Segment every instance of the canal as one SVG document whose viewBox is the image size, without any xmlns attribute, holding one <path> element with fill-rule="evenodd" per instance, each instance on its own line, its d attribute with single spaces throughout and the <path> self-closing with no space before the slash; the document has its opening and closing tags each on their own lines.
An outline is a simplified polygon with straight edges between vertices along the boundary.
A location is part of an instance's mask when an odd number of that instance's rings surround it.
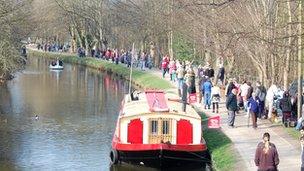
<svg viewBox="0 0 304 171">
<path fill-rule="evenodd" d="M 125 81 L 121 79 L 96 70 L 77 65 L 65 64 L 64 71 L 50 71 L 48 67 L 50 60 L 37 57 L 30 57 L 24 71 L 16 74 L 16 78 L 8 82 L 6 85 L 0 86 L 0 170 L 16 171 L 23 170 L 37 171 L 58 170 L 123 171 L 155 171 L 156 169 L 147 168 L 140 166 L 134 166 L 125 164 L 114 167 L 110 165 L 109 153 L 111 149 L 112 136 L 114 131 L 121 101 L 124 95 L 128 90 L 128 85 Z"/>
<path fill-rule="evenodd" d="M 49 61 L 43 58 L 31 57 L 29 60 L 25 70 L 21 73 L 17 74 L 15 79 L 11 81 L 6 85 L 0 87 L 0 170 L 109 170 L 109 152 L 111 148 L 111 142 L 119 109 L 119 106 L 124 94 L 127 90 L 127 84 L 122 80 L 86 67 L 75 65 L 65 64 L 64 71 L 50 71 L 48 67 Z M 126 166 L 122 168 L 118 167 L 110 170 L 131 170 L 135 168 Z"/>
</svg>

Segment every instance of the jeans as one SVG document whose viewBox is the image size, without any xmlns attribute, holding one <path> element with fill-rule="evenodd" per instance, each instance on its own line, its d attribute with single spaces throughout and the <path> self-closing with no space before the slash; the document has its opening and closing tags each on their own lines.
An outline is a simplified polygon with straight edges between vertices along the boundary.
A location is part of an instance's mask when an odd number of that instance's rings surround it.
<svg viewBox="0 0 304 171">
<path fill-rule="evenodd" d="M 265 102 L 264 101 L 260 101 L 259 106 L 259 112 L 258 117 L 260 118 L 265 114 L 264 111 Z"/>
<path fill-rule="evenodd" d="M 232 111 L 228 110 L 228 126 L 234 126 L 235 116 L 235 111 Z"/>
<path fill-rule="evenodd" d="M 185 112 L 186 112 L 186 108 L 187 102 L 188 101 L 184 100 L 182 102 L 182 111 Z"/>
<path fill-rule="evenodd" d="M 271 118 L 272 116 L 273 102 L 268 102 L 268 108 L 269 106 L 268 114 L 268 118 Z"/>
<path fill-rule="evenodd" d="M 172 81 L 175 82 L 176 80 L 176 73 L 172 73 Z"/>
<path fill-rule="evenodd" d="M 211 103 L 213 104 L 213 112 L 214 112 L 216 108 L 217 113 L 219 108 L 219 104 L 220 103 L 216 102 Z"/>
<path fill-rule="evenodd" d="M 205 106 L 208 106 L 209 109 L 211 105 L 211 92 L 204 92 L 204 98 Z"/>
<path fill-rule="evenodd" d="M 165 75 L 167 71 L 167 68 L 162 68 L 162 73 L 164 79 L 165 77 Z"/>
<path fill-rule="evenodd" d="M 257 128 L 257 113 L 250 111 L 251 116 L 252 120 L 252 124 L 253 128 Z"/>
<path fill-rule="evenodd" d="M 297 124 L 295 128 L 296 130 L 300 130 L 302 126 L 302 120 L 303 122 L 302 116 L 299 120 L 298 118 Z M 303 166 L 304 166 L 304 165 L 303 164 Z"/>
<path fill-rule="evenodd" d="M 146 61 L 141 61 L 141 70 L 145 70 L 145 64 L 146 66 L 145 62 Z"/>
</svg>

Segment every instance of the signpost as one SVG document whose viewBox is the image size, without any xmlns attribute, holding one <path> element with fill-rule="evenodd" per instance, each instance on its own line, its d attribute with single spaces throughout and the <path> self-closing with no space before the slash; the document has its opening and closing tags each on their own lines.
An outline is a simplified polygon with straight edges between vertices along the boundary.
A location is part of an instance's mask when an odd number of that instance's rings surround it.
<svg viewBox="0 0 304 171">
<path fill-rule="evenodd" d="M 214 128 L 212 129 L 216 128 L 220 128 L 220 116 L 216 116 L 208 118 L 208 128 Z"/>
</svg>

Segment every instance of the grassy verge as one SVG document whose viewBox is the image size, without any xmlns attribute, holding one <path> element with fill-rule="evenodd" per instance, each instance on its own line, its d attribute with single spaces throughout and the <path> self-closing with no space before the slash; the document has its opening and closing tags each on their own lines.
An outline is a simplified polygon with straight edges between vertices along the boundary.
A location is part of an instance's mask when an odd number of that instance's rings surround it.
<svg viewBox="0 0 304 171">
<path fill-rule="evenodd" d="M 289 135 L 297 140 L 299 140 L 300 136 L 301 136 L 300 131 L 296 130 L 294 129 L 296 128 L 284 128 L 285 130 Z"/>
<path fill-rule="evenodd" d="M 282 122 L 278 122 L 280 123 L 276 123 L 275 125 L 281 126 L 287 134 L 291 136 L 293 138 L 297 140 L 299 140 L 300 136 L 301 136 L 300 131 L 295 129 L 295 127 L 286 127 L 282 125 Z"/>
<path fill-rule="evenodd" d="M 235 154 L 232 147 L 232 143 L 231 141 L 222 131 L 214 129 L 208 129 L 204 131 L 204 139 L 206 140 L 208 148 L 211 152 L 213 161 L 213 165 L 216 170 L 222 170 L 220 171 L 227 170 L 234 170 L 234 165 L 236 162 L 236 158 L 234 154 Z"/>
<path fill-rule="evenodd" d="M 117 65 L 108 61 L 103 60 L 99 60 L 95 58 L 88 57 L 84 58 L 80 58 L 75 55 L 66 54 L 54 53 L 50 53 L 32 50 L 30 50 L 28 55 L 44 57 L 52 59 L 54 59 L 58 58 L 65 62 L 70 63 L 83 65 L 97 69 L 109 72 L 114 73 L 126 79 L 127 81 L 129 78 L 130 70 L 124 66 L 120 65 Z M 161 90 L 173 88 L 172 87 L 167 81 L 162 79 L 158 77 L 143 71 L 133 70 L 132 83 L 143 88 L 144 89 L 161 89 Z"/>
<path fill-rule="evenodd" d="M 225 171 L 234 170 L 237 156 L 235 151 L 233 148 L 233 144 L 232 142 L 221 130 L 217 129 L 204 129 L 203 136 L 207 143 L 208 148 L 210 151 L 212 155 L 213 162 L 213 166 L 215 170 Z M 207 126 L 207 121 L 208 116 L 202 112 L 199 112 L 202 118 L 204 127 L 206 124 Z"/>
<path fill-rule="evenodd" d="M 208 148 L 212 154 L 213 164 L 214 169 L 223 171 L 227 170 L 234 170 L 236 161 L 236 153 L 233 148 L 231 140 L 220 130 L 214 129 L 206 129 L 204 132 L 204 139 L 206 140 Z M 45 57 L 49 58 L 54 59 L 58 57 L 65 62 L 70 63 L 79 64 L 102 70 L 112 72 L 122 76 L 126 79 L 130 78 L 129 77 L 129 69 L 121 65 L 116 65 L 107 61 L 102 60 L 98 60 L 94 58 L 80 58 L 74 55 L 48 53 L 36 51 L 30 51 L 30 55 Z M 149 73 L 144 72 L 135 70 L 133 73 L 133 79 L 135 84 L 139 85 L 144 88 L 161 89 L 168 89 L 172 88 L 168 81 L 162 79 Z M 209 117 L 204 114 L 199 112 L 204 120 Z M 199 111 L 198 109 L 195 110 Z"/>
</svg>

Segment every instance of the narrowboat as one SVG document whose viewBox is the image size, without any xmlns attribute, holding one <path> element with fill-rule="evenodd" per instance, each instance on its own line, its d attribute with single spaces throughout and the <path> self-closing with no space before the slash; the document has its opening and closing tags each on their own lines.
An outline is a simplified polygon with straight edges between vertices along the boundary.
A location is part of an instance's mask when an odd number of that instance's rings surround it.
<svg viewBox="0 0 304 171">
<path fill-rule="evenodd" d="M 210 168 L 211 164 L 211 158 L 205 142 L 202 136 L 201 116 L 188 104 L 185 112 L 181 111 L 182 107 L 180 101 L 176 95 L 154 90 L 128 95 L 127 94 L 121 104 L 121 107 L 112 141 L 112 149 L 110 153 L 111 164 L 115 165 L 122 162 L 156 168 L 177 168 L 181 167 Z"/>
<path fill-rule="evenodd" d="M 60 60 L 55 60 L 57 61 L 52 61 L 50 65 L 49 66 L 50 69 L 53 70 L 63 70 L 64 66 L 63 68 L 63 62 Z"/>
</svg>

